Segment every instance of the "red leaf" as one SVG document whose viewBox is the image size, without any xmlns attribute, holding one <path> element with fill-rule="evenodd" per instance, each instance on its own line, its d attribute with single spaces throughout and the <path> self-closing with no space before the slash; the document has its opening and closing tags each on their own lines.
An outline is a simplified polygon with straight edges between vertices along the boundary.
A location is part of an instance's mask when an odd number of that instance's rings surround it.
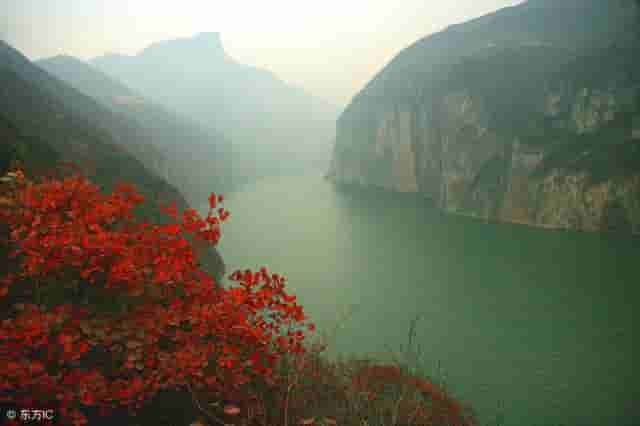
<svg viewBox="0 0 640 426">
<path fill-rule="evenodd" d="M 216 207 L 217 198 L 215 193 L 211 193 L 208 199 L 209 202 L 209 206 L 211 209 L 215 209 Z"/>
<path fill-rule="evenodd" d="M 200 269 L 187 237 L 201 238 L 198 250 L 206 244 L 212 246 L 220 239 L 220 225 L 230 214 L 224 209 L 213 210 L 225 199 L 212 193 L 209 199 L 211 210 L 205 221 L 194 209 L 185 209 L 179 223 L 153 224 L 137 221 L 131 212 L 142 199 L 132 186 L 121 183 L 112 194 L 103 194 L 98 187 L 79 175 L 60 178 L 46 178 L 18 190 L 11 202 L 21 208 L 0 212 L 0 221 L 7 226 L 11 238 L 7 253 L 16 252 L 20 273 L 0 282 L 0 293 L 14 282 L 51 279 L 74 283 L 87 281 L 99 291 L 108 288 L 109 296 L 140 296 L 137 302 L 119 316 L 105 316 L 93 306 L 81 313 L 76 305 L 61 305 L 49 311 L 25 302 L 17 318 L 0 318 L 0 339 L 8 343 L 4 355 L 0 352 L 0 365 L 9 366 L 14 378 L 0 384 L 9 393 L 28 388 L 30 392 L 59 396 L 60 410 L 74 424 L 85 420 L 71 408 L 100 402 L 129 405 L 149 399 L 161 388 L 193 382 L 206 383 L 214 392 L 223 392 L 228 385 L 237 386 L 257 376 L 275 385 L 273 365 L 285 353 L 301 352 L 302 331 L 295 331 L 286 339 L 283 331 L 304 317 L 295 296 L 284 293 L 284 278 L 267 270 L 236 272 L 229 278 L 240 283 L 234 288 L 217 288 L 208 274 Z M 103 347 L 107 353 L 120 354 L 125 362 L 105 363 L 110 365 L 108 375 L 102 363 L 92 370 L 72 364 L 92 347 Z M 204 374 L 211 359 L 224 368 L 220 377 Z M 62 378 L 52 381 L 45 366 L 58 366 Z M 177 220 L 177 206 L 173 203 L 160 209 Z M 157 345 L 166 339 L 176 348 L 161 351 Z M 233 406 L 226 410 L 230 416 L 240 414 L 240 408 Z M 136 337 L 123 330 L 137 330 Z M 10 365 L 10 359 L 25 360 Z M 278 313 L 271 319 L 266 311 Z"/>
<path fill-rule="evenodd" d="M 224 408 L 225 415 L 226 414 L 231 415 L 235 415 L 239 414 L 241 410 L 236 406 L 232 405 L 226 405 Z"/>
</svg>

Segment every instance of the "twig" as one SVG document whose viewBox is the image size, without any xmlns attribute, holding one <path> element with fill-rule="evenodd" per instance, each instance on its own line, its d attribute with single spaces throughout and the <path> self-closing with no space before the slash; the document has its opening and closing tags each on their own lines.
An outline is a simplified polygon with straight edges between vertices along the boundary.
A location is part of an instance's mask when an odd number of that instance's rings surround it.
<svg viewBox="0 0 640 426">
<path fill-rule="evenodd" d="M 287 387 L 287 393 L 285 401 L 284 418 L 284 426 L 288 426 L 288 415 L 289 403 L 290 393 L 294 385 L 290 383 Z"/>
<path fill-rule="evenodd" d="M 196 396 L 190 385 L 187 383 L 186 385 L 188 390 L 190 393 L 193 401 L 198 409 L 208 417 L 218 423 L 222 425 L 226 425 L 226 423 L 218 418 L 203 407 L 202 406 Z"/>
</svg>

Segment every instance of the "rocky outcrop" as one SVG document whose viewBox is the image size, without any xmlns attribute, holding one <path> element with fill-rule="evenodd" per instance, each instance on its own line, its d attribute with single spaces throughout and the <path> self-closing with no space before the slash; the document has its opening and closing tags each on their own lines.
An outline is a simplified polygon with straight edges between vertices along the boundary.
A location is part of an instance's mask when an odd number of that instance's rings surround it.
<svg viewBox="0 0 640 426">
<path fill-rule="evenodd" d="M 552 3 L 530 1 L 518 7 L 476 20 L 417 43 L 402 53 L 359 94 L 338 121 L 336 143 L 329 176 L 334 182 L 376 186 L 397 191 L 419 193 L 432 199 L 444 210 L 494 221 L 522 223 L 551 228 L 640 232 L 640 106 L 638 101 L 640 52 L 636 43 L 616 34 L 617 45 L 586 50 L 576 42 L 573 49 L 546 42 L 558 35 L 538 33 L 534 29 L 523 35 L 517 22 L 526 22 L 533 12 L 544 15 L 544 8 L 560 8 L 551 12 L 589 15 L 592 11 L 579 2 L 567 10 Z M 474 49 L 469 46 L 491 36 L 490 24 L 500 27 L 512 28 L 520 43 L 495 43 Z M 430 60 L 436 45 L 444 46 L 448 37 L 464 46 L 453 48 L 449 57 Z M 594 8 L 603 4 L 590 0 Z M 506 38 L 503 30 L 494 35 Z"/>
</svg>

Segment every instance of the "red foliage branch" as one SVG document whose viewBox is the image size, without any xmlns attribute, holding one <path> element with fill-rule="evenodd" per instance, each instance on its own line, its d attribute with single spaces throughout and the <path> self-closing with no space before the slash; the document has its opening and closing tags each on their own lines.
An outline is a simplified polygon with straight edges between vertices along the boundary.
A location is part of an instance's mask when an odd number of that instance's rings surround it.
<svg viewBox="0 0 640 426">
<path fill-rule="evenodd" d="M 78 174 L 58 178 L 45 178 L 38 182 L 27 182 L 19 174 L 0 206 L 0 221 L 8 228 L 10 256 L 16 267 L 0 281 L 0 300 L 31 289 L 37 300 L 41 288 L 55 288 L 67 292 L 69 301 L 79 288 L 88 287 L 105 297 L 114 295 L 130 302 L 119 312 L 102 312 L 92 304 L 66 303 L 48 307 L 40 300 L 14 304 L 3 316 L 0 325 L 0 399 L 24 406 L 55 400 L 60 408 L 60 415 L 73 424 L 86 423 L 82 407 L 95 406 L 105 410 L 119 406 L 138 407 L 161 389 L 186 386 L 217 392 L 233 392 L 252 380 L 271 380 L 274 362 L 286 353 L 301 353 L 305 317 L 303 310 L 285 290 L 285 278 L 265 270 L 236 272 L 229 278 L 236 283 L 228 288 L 216 286 L 212 277 L 200 268 L 187 236 L 214 246 L 220 238 L 220 225 L 230 216 L 227 211 L 217 206 L 223 202 L 222 196 L 210 195 L 208 216 L 202 218 L 193 208 L 178 213 L 175 204 L 161 208 L 171 220 L 163 225 L 139 222 L 132 212 L 143 199 L 131 185 L 121 184 L 110 194 L 103 194 L 97 186 Z"/>
</svg>

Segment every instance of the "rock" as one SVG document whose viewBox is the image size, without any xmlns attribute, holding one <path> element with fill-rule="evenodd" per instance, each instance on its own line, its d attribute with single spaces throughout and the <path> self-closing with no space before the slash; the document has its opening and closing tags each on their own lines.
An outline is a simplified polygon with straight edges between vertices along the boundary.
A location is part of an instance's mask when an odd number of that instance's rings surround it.
<svg viewBox="0 0 640 426">
<path fill-rule="evenodd" d="M 640 107 L 635 100 L 640 83 L 638 43 L 615 48 L 596 44 L 616 35 L 603 32 L 607 19 L 622 19 L 617 6 L 601 2 L 563 4 L 527 2 L 425 38 L 402 52 L 354 98 L 338 120 L 336 144 L 328 177 L 335 182 L 375 186 L 401 192 L 415 192 L 434 200 L 443 210 L 496 221 L 521 223 L 544 227 L 588 230 L 623 229 L 627 232 L 638 232 L 640 221 L 639 200 L 640 157 L 636 142 L 640 137 Z M 596 10 L 603 15 L 596 26 L 585 23 Z M 557 22 L 557 26 L 535 19 L 540 13 Z M 578 23 L 575 27 L 561 26 L 562 16 Z M 580 44 L 589 37 L 591 44 Z"/>
</svg>

